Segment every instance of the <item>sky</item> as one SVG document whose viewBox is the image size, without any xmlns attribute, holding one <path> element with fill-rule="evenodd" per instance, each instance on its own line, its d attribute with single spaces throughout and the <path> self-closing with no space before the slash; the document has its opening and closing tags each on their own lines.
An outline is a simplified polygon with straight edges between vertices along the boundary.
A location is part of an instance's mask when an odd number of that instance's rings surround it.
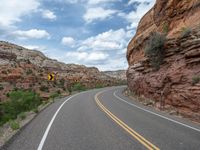
<svg viewBox="0 0 200 150">
<path fill-rule="evenodd" d="M 138 23 L 143 15 L 151 9 L 155 2 L 155 0 L 23 0 L 0 0 L 0 40 L 6 41 L 20 45 L 30 49 L 34 49 L 43 52 L 46 56 L 59 61 L 67 63 L 81 64 L 89 67 L 93 66 L 97 67 L 100 71 L 127 69 L 128 65 L 126 58 L 127 45 L 134 35 L 136 31 Z"/>
</svg>

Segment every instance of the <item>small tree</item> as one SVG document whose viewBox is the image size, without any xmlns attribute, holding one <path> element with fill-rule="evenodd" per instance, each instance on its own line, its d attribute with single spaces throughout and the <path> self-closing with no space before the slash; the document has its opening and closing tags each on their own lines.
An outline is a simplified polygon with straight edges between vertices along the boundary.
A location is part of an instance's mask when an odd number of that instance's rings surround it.
<svg viewBox="0 0 200 150">
<path fill-rule="evenodd" d="M 164 57 L 165 53 L 164 45 L 166 38 L 165 36 L 159 33 L 155 32 L 151 34 L 149 41 L 148 41 L 145 49 L 145 53 L 149 59 L 152 66 L 157 70 L 159 70 L 160 66 L 163 62 Z"/>
</svg>

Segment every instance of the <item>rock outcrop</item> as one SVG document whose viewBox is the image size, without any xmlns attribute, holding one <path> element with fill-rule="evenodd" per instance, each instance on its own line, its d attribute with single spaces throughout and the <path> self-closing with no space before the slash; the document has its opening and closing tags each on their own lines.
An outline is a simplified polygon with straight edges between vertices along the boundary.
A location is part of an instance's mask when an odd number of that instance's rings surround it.
<svg viewBox="0 0 200 150">
<path fill-rule="evenodd" d="M 127 80 L 129 89 L 136 94 L 140 96 L 152 99 L 158 104 L 164 101 L 166 105 L 174 106 L 180 114 L 187 117 L 191 117 L 193 120 L 200 121 L 200 1 L 198 0 L 183 1 L 177 0 L 157 0 L 155 6 L 141 19 L 135 36 L 128 45 L 127 57 L 129 65 L 127 73 Z M 150 64 L 149 59 L 145 54 L 145 46 L 146 48 L 151 33 L 158 32 L 165 34 L 166 36 L 166 41 L 164 46 L 165 54 L 164 61 L 159 70 L 155 71 Z"/>
<path fill-rule="evenodd" d="M 103 73 L 111 77 L 121 80 L 126 81 L 127 79 L 126 74 L 126 70 L 118 70 L 116 71 L 104 71 Z"/>
<path fill-rule="evenodd" d="M 76 83 L 79 83 L 87 88 L 92 88 L 105 86 L 109 86 L 118 84 L 118 81 L 114 78 L 108 76 L 101 72 L 95 67 L 87 67 L 82 65 L 68 64 L 62 63 L 55 60 L 50 59 L 40 52 L 35 50 L 29 50 L 17 45 L 6 42 L 0 41 L 0 101 L 3 101 L 7 99 L 6 94 L 10 91 L 14 89 L 30 89 L 35 91 L 41 95 L 42 97 L 47 98 L 54 93 L 57 92 L 63 95 L 68 95 L 71 87 Z M 48 73 L 52 73 L 56 74 L 56 81 L 48 81 Z"/>
</svg>

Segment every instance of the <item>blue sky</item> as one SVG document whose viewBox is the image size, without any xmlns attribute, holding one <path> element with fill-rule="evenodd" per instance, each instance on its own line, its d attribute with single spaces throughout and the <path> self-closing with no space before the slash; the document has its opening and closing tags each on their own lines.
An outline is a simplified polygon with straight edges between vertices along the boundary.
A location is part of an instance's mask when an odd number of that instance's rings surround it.
<svg viewBox="0 0 200 150">
<path fill-rule="evenodd" d="M 135 34 L 138 23 L 141 18 L 154 4 L 156 0 L 24 0 L 26 1 L 18 0 L 1 0 L 0 11 L 0 40 L 8 41 L 13 43 L 18 44 L 30 49 L 36 49 L 43 52 L 48 57 L 67 63 L 82 64 L 88 66 L 94 66 L 102 70 L 110 70 L 127 69 L 128 65 L 126 59 L 126 48 L 128 43 Z"/>
</svg>

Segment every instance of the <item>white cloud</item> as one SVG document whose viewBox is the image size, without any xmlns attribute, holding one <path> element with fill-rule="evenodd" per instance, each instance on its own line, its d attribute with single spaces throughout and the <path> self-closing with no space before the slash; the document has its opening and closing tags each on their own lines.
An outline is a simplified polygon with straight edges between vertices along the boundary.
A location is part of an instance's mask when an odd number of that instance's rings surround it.
<svg viewBox="0 0 200 150">
<path fill-rule="evenodd" d="M 13 32 L 13 35 L 18 38 L 21 39 L 37 39 L 48 38 L 46 39 L 50 38 L 50 37 L 49 33 L 45 30 L 33 29 L 25 31 L 21 30 L 18 30 Z"/>
<path fill-rule="evenodd" d="M 130 5 L 135 2 L 139 2 L 139 4 L 136 9 L 137 10 L 132 11 L 127 14 L 123 13 L 118 13 L 118 15 L 127 20 L 128 23 L 130 23 L 127 27 L 128 31 L 129 30 L 133 29 L 137 27 L 140 20 L 153 6 L 155 4 L 155 0 L 131 0 L 127 3 Z"/>
<path fill-rule="evenodd" d="M 80 64 L 88 66 L 93 66 L 97 67 L 101 70 L 113 70 L 126 69 L 128 66 L 126 59 L 126 53 L 127 49 L 126 49 L 128 42 L 132 37 L 131 38 L 129 37 L 131 33 L 127 33 L 130 31 L 127 31 L 121 28 L 122 29 L 114 30 L 109 30 L 100 34 L 88 38 L 82 41 L 77 41 L 76 43 L 77 47 L 74 47 L 74 52 L 73 50 L 69 51 L 63 55 L 63 52 L 55 51 L 57 52 L 51 53 L 53 54 L 47 53 L 53 58 L 57 59 L 66 63 L 71 63 Z"/>
<path fill-rule="evenodd" d="M 126 33 L 124 29 L 120 29 L 118 30 L 110 30 L 106 32 L 104 32 L 96 36 L 92 37 L 89 38 L 81 42 L 79 49 L 80 50 L 91 50 L 95 51 L 114 50 L 118 50 L 123 48 L 127 44 L 126 40 Z"/>
<path fill-rule="evenodd" d="M 24 47 L 28 49 L 35 50 L 39 50 L 43 52 L 47 50 L 48 49 L 44 46 L 34 45 L 21 45 Z"/>
<path fill-rule="evenodd" d="M 103 20 L 110 17 L 118 11 L 110 9 L 105 9 L 101 7 L 96 7 L 94 8 L 88 8 L 86 12 L 83 17 L 86 22 L 89 23 L 90 23 L 96 20 Z"/>
<path fill-rule="evenodd" d="M 37 1 L 39 0 L 24 0 L 23 2 L 20 0 L 1 0 L 0 9 L 0 27 L 6 27 L 14 25 L 17 22 L 21 21 L 21 17 L 28 14 L 32 13 L 36 11 L 40 5 L 41 4 Z"/>
<path fill-rule="evenodd" d="M 64 3 L 62 2 L 67 3 L 73 4 L 82 3 L 86 3 L 87 0 L 53 0 L 57 2 L 61 2 Z"/>
<path fill-rule="evenodd" d="M 126 54 L 127 50 L 127 48 L 123 48 L 125 49 L 121 49 L 121 50 L 116 53 L 120 55 L 122 54 Z"/>
<path fill-rule="evenodd" d="M 115 57 L 114 60 L 111 56 L 109 59 L 108 58 L 105 64 L 101 63 L 100 63 L 96 65 L 95 66 L 99 68 L 99 70 L 103 71 L 107 71 L 110 70 L 108 71 L 116 70 L 120 70 L 124 69 L 123 70 L 128 68 L 128 64 L 125 56 L 123 57 Z"/>
<path fill-rule="evenodd" d="M 75 43 L 75 40 L 71 37 L 63 37 L 61 43 L 64 45 L 73 47 Z"/>
<path fill-rule="evenodd" d="M 132 29 L 130 31 L 129 29 L 126 33 L 127 38 L 130 40 L 131 40 L 131 37 L 132 39 L 135 34 L 136 30 Z"/>
<path fill-rule="evenodd" d="M 42 17 L 47 19 L 54 20 L 58 17 L 54 14 L 55 13 L 49 10 L 43 10 L 42 13 Z"/>
<path fill-rule="evenodd" d="M 77 3 L 79 1 L 77 0 L 65 0 L 65 2 L 71 3 L 74 4 L 72 3 Z"/>
<path fill-rule="evenodd" d="M 104 60 L 108 57 L 108 54 L 101 52 L 81 52 L 75 51 L 77 52 L 72 51 L 71 52 L 67 52 L 66 55 L 65 54 L 67 60 L 72 62 L 72 63 L 76 62 L 81 63 L 85 62 L 86 63 L 93 61 L 97 61 Z"/>
<path fill-rule="evenodd" d="M 111 2 L 115 2 L 120 1 L 122 0 L 48 0 L 51 2 L 52 1 L 60 2 L 64 3 L 62 2 L 67 3 L 75 4 L 78 3 L 83 3 L 89 5 L 95 5 L 103 3 L 103 4 Z"/>
<path fill-rule="evenodd" d="M 128 5 L 131 5 L 135 3 L 154 3 L 156 1 L 154 0 L 129 0 Z"/>
<path fill-rule="evenodd" d="M 88 0 L 88 4 L 92 5 L 96 5 L 102 3 L 114 2 L 121 1 L 119 0 Z"/>
<path fill-rule="evenodd" d="M 74 63 L 83 64 L 89 66 L 95 66 L 99 68 L 101 70 L 114 70 L 123 69 L 127 68 L 126 53 L 127 49 L 126 49 L 128 42 L 132 37 L 129 36 L 131 35 L 130 31 L 127 31 L 121 28 L 121 29 L 116 30 L 112 30 L 112 29 L 102 33 L 95 36 L 90 37 L 82 41 L 79 41 L 78 48 L 77 46 L 77 51 L 69 52 L 68 52 L 63 60 L 67 63 Z"/>
</svg>

